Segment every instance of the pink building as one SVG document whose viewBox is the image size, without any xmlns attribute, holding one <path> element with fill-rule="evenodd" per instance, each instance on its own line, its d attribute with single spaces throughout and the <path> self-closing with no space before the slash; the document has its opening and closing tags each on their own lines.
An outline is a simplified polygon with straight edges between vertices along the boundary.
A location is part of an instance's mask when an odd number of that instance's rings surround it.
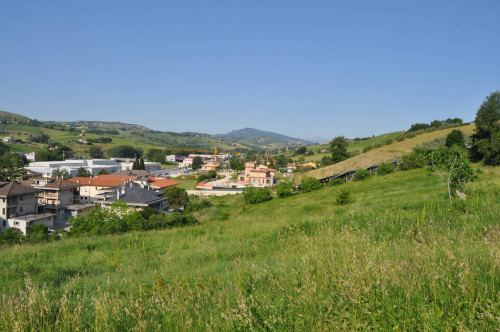
<svg viewBox="0 0 500 332">
<path fill-rule="evenodd" d="M 258 186 L 269 186 L 273 185 L 275 179 L 276 171 L 275 169 L 271 169 L 264 165 L 259 165 L 257 166 L 256 162 L 245 162 L 245 172 L 243 176 L 240 176 L 240 181 L 247 185 Z"/>
</svg>

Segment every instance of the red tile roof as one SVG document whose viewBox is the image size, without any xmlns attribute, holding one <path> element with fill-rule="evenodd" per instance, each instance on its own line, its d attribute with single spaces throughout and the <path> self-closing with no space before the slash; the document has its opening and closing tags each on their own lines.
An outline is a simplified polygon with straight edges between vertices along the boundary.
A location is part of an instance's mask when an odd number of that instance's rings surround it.
<svg viewBox="0 0 500 332">
<path fill-rule="evenodd" d="M 173 180 L 165 178 L 161 178 L 151 177 L 149 178 L 150 182 L 150 185 L 156 187 L 163 189 L 168 187 L 178 185 L 179 183 Z"/>
<path fill-rule="evenodd" d="M 128 176 L 112 175 L 100 175 L 91 178 L 83 177 L 75 177 L 68 180 L 79 184 L 85 186 L 113 187 L 121 185 L 126 182 L 136 179 L 138 177 L 132 175 Z"/>
</svg>

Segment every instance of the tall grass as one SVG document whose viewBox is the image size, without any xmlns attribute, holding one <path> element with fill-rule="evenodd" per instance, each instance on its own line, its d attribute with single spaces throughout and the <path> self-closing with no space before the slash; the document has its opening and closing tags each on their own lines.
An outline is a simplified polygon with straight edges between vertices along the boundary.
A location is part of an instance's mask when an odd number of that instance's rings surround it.
<svg viewBox="0 0 500 332">
<path fill-rule="evenodd" d="M 498 330 L 500 326 L 500 182 L 500 169 L 486 168 L 478 181 L 471 187 L 464 211 L 458 211 L 448 205 L 444 183 L 422 170 L 402 172 L 369 179 L 251 206 L 244 205 L 239 196 L 212 198 L 213 205 L 199 212 L 200 226 L 166 231 L 135 233 L 116 236 L 70 239 L 44 245 L 4 247 L 0 260 L 0 283 L 2 287 L 0 326 L 4 330 L 287 330 Z M 346 186 L 356 201 L 340 207 L 334 202 L 340 188 Z"/>
</svg>

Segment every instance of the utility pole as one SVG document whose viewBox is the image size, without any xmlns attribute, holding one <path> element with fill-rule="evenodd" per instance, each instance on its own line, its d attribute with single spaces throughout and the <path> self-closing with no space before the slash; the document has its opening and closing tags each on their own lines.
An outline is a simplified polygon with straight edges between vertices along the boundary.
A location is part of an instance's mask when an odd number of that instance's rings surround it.
<svg viewBox="0 0 500 332">
<path fill-rule="evenodd" d="M 216 171 L 217 171 L 217 146 L 215 146 L 214 157 L 213 170 Z"/>
</svg>

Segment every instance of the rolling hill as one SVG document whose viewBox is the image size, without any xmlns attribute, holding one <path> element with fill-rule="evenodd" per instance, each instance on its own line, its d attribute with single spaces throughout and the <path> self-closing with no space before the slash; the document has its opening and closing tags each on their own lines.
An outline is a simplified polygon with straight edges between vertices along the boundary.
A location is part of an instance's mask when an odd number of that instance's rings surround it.
<svg viewBox="0 0 500 332">
<path fill-rule="evenodd" d="M 244 129 L 234 130 L 226 134 L 215 135 L 218 137 L 245 145 L 253 146 L 259 148 L 270 149 L 288 147 L 294 147 L 315 144 L 315 142 L 310 141 L 298 138 L 296 138 L 280 134 L 274 132 L 264 131 L 252 128 L 242 128 Z"/>
</svg>

